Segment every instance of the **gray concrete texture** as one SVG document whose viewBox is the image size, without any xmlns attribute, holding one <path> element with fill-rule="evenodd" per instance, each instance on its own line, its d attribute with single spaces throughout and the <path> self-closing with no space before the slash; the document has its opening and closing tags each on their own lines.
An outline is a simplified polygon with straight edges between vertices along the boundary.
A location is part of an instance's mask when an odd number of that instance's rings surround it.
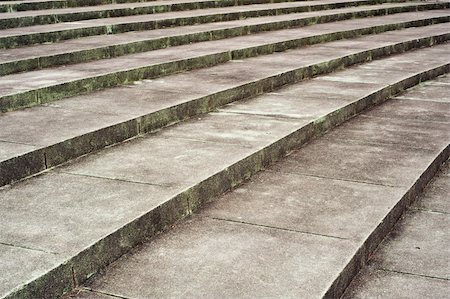
<svg viewBox="0 0 450 299">
<path fill-rule="evenodd" d="M 395 28 L 392 24 L 397 24 L 398 28 L 407 27 L 411 25 L 417 26 L 422 22 L 428 22 L 447 19 L 449 15 L 446 10 L 426 10 L 428 11 L 399 13 L 375 17 L 312 25 L 283 31 L 281 24 L 286 24 L 284 29 L 289 28 L 289 22 L 280 16 L 257 18 L 260 23 L 256 24 L 252 19 L 248 19 L 210 24 L 203 24 L 146 31 L 88 37 L 48 44 L 37 45 L 30 47 L 0 50 L 1 75 L 11 74 L 17 72 L 49 67 L 64 64 L 71 64 L 103 58 L 108 58 L 172 46 L 180 45 L 191 42 L 235 37 L 241 35 L 247 35 L 241 39 L 244 43 L 254 39 L 263 41 L 267 44 L 268 39 L 275 45 L 284 42 L 291 42 L 311 39 L 319 34 L 321 41 L 332 37 L 333 32 L 351 31 L 353 35 L 357 35 L 358 31 L 362 33 L 367 33 L 374 29 L 379 33 L 384 28 L 391 30 Z M 275 35 L 270 32 L 250 35 L 271 27 L 277 31 Z M 334 14 L 335 10 L 320 12 L 322 17 L 327 15 Z M 290 15 L 293 20 L 300 20 L 301 16 Z M 344 38 L 342 34 L 337 38 Z"/>
<path fill-rule="evenodd" d="M 390 49 L 401 41 L 391 42 L 391 33 L 387 32 L 374 36 L 367 36 L 357 39 L 359 46 L 355 49 L 346 47 L 347 41 L 338 41 L 280 53 L 232 62 L 205 69 L 174 75 L 151 81 L 141 81 L 131 86 L 98 92 L 94 94 L 72 98 L 49 105 L 3 114 L 0 119 L 4 130 L 0 135 L 0 139 L 5 145 L 3 165 L 9 165 L 1 183 L 5 184 L 106 146 L 155 129 L 200 113 L 208 112 L 223 104 L 255 95 L 264 91 L 270 91 L 286 83 L 292 83 L 313 74 L 309 69 L 316 65 L 316 73 L 329 72 L 335 69 L 333 61 L 345 63 L 346 59 L 353 58 L 346 64 L 351 64 L 380 55 L 377 51 L 383 48 Z M 428 41 L 427 35 L 448 31 L 442 24 L 424 27 L 405 29 L 405 33 L 414 33 L 404 43 L 415 43 L 418 37 Z M 360 82 L 376 84 L 383 82 L 365 69 L 354 75 Z M 25 78 L 34 73 L 52 73 L 51 69 L 22 74 L 10 75 L 2 78 L 17 78 L 4 81 L 4 85 L 16 86 L 16 79 L 20 78 L 25 83 Z M 83 78 L 88 70 L 81 70 L 81 64 L 62 68 L 62 72 Z M 28 152 L 29 156 L 23 156 L 23 148 L 17 147 L 17 153 L 12 152 L 7 142 L 25 145 L 34 150 Z M 430 67 L 447 64 L 444 56 L 428 63 Z M 39 82 L 32 80 L 33 85 L 50 83 L 39 76 Z M 401 79 L 404 73 L 396 70 L 389 72 Z M 120 66 L 104 66 L 108 69 L 127 65 L 125 58 L 115 58 L 124 60 Z M 440 47 L 434 47 L 433 51 L 445 50 L 447 45 Z M 103 71 L 94 68 L 91 64 L 85 63 L 90 66 L 91 70 L 98 73 Z M 333 81 L 356 81 L 347 77 Z M 56 86 L 68 79 L 63 76 Z M 79 69 L 79 74 L 72 72 L 71 68 Z M 409 69 L 422 66 L 410 64 Z M 193 51 L 194 54 L 184 53 L 183 55 L 199 55 Z M 293 71 L 299 72 L 298 76 L 292 75 Z M 362 52 L 368 54 L 359 59 Z M 137 65 L 145 59 L 136 60 Z M 253 91 L 248 85 L 255 85 Z M 181 52 L 174 47 L 175 53 Z M 380 71 L 375 67 L 372 72 Z"/>
<path fill-rule="evenodd" d="M 75 267 L 81 281 L 87 275 L 98 270 L 78 264 L 77 260 L 86 261 L 98 260 L 102 256 L 100 266 L 127 251 L 144 238 L 165 227 L 164 222 L 170 223 L 189 213 L 213 194 L 220 194 L 249 176 L 248 171 L 238 177 L 232 171 L 250 155 L 268 148 L 278 140 L 283 140 L 297 130 L 304 130 L 313 121 L 328 119 L 329 113 L 337 111 L 344 114 L 349 108 L 343 109 L 385 86 L 392 86 L 398 78 L 385 76 L 385 83 L 343 83 L 330 77 L 326 80 L 318 78 L 281 90 L 275 95 L 264 95 L 241 103 L 228 106 L 221 110 L 161 131 L 155 134 L 86 157 L 57 170 L 3 189 L 0 196 L 4 220 L 1 231 L 4 242 L 22 250 L 33 250 L 46 254 L 50 264 L 55 259 L 61 263 L 69 259 L 68 265 Z M 363 144 L 367 150 L 385 148 L 378 160 L 394 169 L 396 165 L 408 170 L 408 184 L 421 174 L 416 169 L 424 169 L 439 152 L 443 142 L 430 142 L 427 148 L 410 145 L 405 147 L 406 152 L 394 151 L 392 144 Z M 345 226 L 320 225 L 320 221 L 303 223 L 296 218 L 284 219 L 287 230 L 300 231 L 320 235 L 339 241 L 351 239 L 353 252 L 357 249 L 366 234 L 371 231 L 384 213 L 367 209 L 360 214 L 374 221 L 356 232 L 349 231 Z M 385 204 L 387 211 L 408 187 L 401 174 L 397 187 L 368 184 L 364 182 L 335 182 L 335 190 L 352 194 L 358 191 L 358 183 L 368 193 L 386 192 L 392 195 Z M 3 292 L 40 276 L 26 267 L 22 267 L 3 284 Z M 343 99 L 323 99 L 324 91 L 338 86 L 352 86 L 352 92 L 342 88 Z M 302 101 L 299 92 L 306 90 L 304 103 L 311 109 L 292 115 L 293 100 Z M 146 234 L 139 222 L 146 212 L 156 210 L 160 213 L 147 221 Z M 279 105 L 277 113 L 272 116 L 265 103 L 277 95 Z M 440 48 L 436 47 L 406 54 L 412 61 L 422 54 Z M 335 73 L 334 77 L 339 78 L 360 68 L 355 68 Z M 415 75 L 419 70 L 432 67 L 423 64 L 410 72 Z M 348 204 L 358 206 L 358 201 L 366 200 L 362 195 Z M 91 253 L 86 257 L 79 257 L 81 249 Z M 316 199 L 327 203 L 327 195 L 323 194 Z M 306 88 L 308 84 L 321 85 L 321 89 Z M 251 169 L 267 162 L 249 163 Z M 431 124 L 423 128 L 432 132 L 436 127 Z M 272 222 L 262 219 L 260 223 L 271 227 Z M 54 266 L 43 266 L 40 271 L 49 271 Z M 124 198 L 133 198 L 133 209 Z M 360 176 L 363 170 L 356 168 L 352 172 Z M 349 222 L 358 217 L 348 215 Z M 436 141 L 443 135 L 434 134 Z M 86 233 L 85 227 L 95 227 Z M 282 145 L 285 151 L 291 148 L 286 145 Z M 420 101 L 409 101 L 418 106 Z M 217 174 L 228 173 L 228 178 Z M 314 91 L 318 101 L 314 104 Z M 361 117 L 369 122 L 371 117 Z M 386 74 L 385 70 L 379 70 L 380 74 Z M 135 224 L 128 229 L 130 221 Z M 349 147 L 358 145 L 350 142 Z M 314 169 L 313 163 L 307 169 Z M 417 153 L 411 158 L 409 153 Z M 254 116 L 253 111 L 260 111 Z M 436 119 L 441 116 L 436 112 Z M 18 229 L 25 226 L 29 229 Z"/>
<path fill-rule="evenodd" d="M 174 297 L 243 298 L 320 298 L 325 295 L 338 277 L 348 271 L 347 267 L 364 242 L 381 224 L 438 153 L 448 146 L 450 139 L 448 127 L 436 129 L 433 125 L 441 125 L 440 116 L 426 121 L 409 117 L 399 119 L 388 115 L 373 117 L 379 111 L 392 111 L 390 104 L 398 101 L 394 99 L 361 115 L 297 150 L 286 158 L 231 192 L 210 203 L 186 221 L 180 223 L 170 232 L 159 236 L 126 255 L 88 283 L 80 298 L 93 298 L 99 293 L 127 298 Z M 387 248 L 383 263 L 386 267 L 408 272 L 420 269 L 422 275 L 447 277 L 438 270 L 449 271 L 445 268 L 447 256 L 448 236 L 440 238 L 448 226 L 448 215 L 434 216 L 433 224 L 418 216 L 410 220 L 417 228 L 401 230 L 393 245 Z M 419 144 L 412 137 L 412 142 L 405 144 L 404 139 L 415 134 L 414 126 L 422 124 L 435 142 Z M 360 131 L 367 127 L 379 126 L 380 120 L 385 123 L 377 131 L 383 135 L 388 131 L 391 136 L 390 140 L 374 140 L 369 129 L 367 138 L 362 138 Z M 439 287 L 436 295 L 442 294 L 442 280 L 428 285 L 424 289 L 432 289 L 436 283 Z M 206 119 L 209 130 L 199 131 L 199 139 L 212 141 L 209 136 L 204 136 L 203 131 L 213 132 Z M 415 107 L 416 101 L 401 101 L 405 107 Z M 410 259 L 405 263 L 404 250 L 411 251 Z M 98 165 L 90 162 L 84 168 L 98 169 Z M 357 153 L 373 153 L 355 160 Z M 411 247 L 411 243 L 424 248 L 424 252 Z M 345 149 L 335 149 L 336 143 L 346 145 Z M 256 104 L 265 96 L 248 101 Z M 188 123 L 189 132 L 196 132 L 195 128 Z M 387 287 L 395 287 L 396 282 L 394 278 Z M 444 130 L 445 136 L 433 133 Z M 180 136 L 186 132 L 183 125 Z M 423 264 L 414 263 L 423 258 Z M 176 127 L 168 133 L 178 131 Z M 370 169 L 369 164 L 378 166 Z M 340 141 L 337 136 L 345 136 Z M 424 272 L 427 267 L 432 272 Z M 343 77 L 336 73 L 335 78 Z"/>
<path fill-rule="evenodd" d="M 444 76 L 369 111 L 320 138 L 322 134 L 412 86 L 449 72 L 449 2 L 415 2 L 366 0 L 272 1 L 215 1 L 177 0 L 119 4 L 130 0 L 47 1 L 0 1 L 0 27 L 17 27 L 0 30 L 0 186 L 0 298 L 56 298 L 75 289 L 69 296 L 90 298 L 169 296 L 200 297 L 276 297 L 283 292 L 287 296 L 338 297 L 421 188 L 430 180 L 440 163 L 449 156 L 449 101 L 441 98 L 450 79 Z M 414 212 L 438 213 L 448 208 L 438 193 L 447 186 L 436 184 L 429 204 L 416 205 Z M 385 261 L 406 271 L 417 271 L 413 263 L 401 265 L 395 254 Z M 407 230 L 402 240 L 413 240 L 420 230 Z M 398 242 L 392 249 L 398 252 L 408 248 Z M 421 230 L 435 228 L 422 220 Z M 444 275 L 424 270 L 425 275 Z M 420 96 L 428 88 L 427 99 Z M 139 264 L 157 268 L 134 267 Z M 419 251 L 414 257 L 425 258 Z"/>
<path fill-rule="evenodd" d="M 383 242 L 371 260 L 370 265 L 356 277 L 342 298 L 373 298 L 377 297 L 388 298 L 447 298 L 450 290 L 450 239 L 448 228 L 450 224 L 449 191 L 450 176 L 448 175 L 450 167 L 450 161 L 448 161 L 441 171 L 398 223 L 395 228 Z M 411 96 L 416 95 L 416 89 L 414 89 Z M 423 91 L 425 87 L 420 87 L 419 90 Z M 409 97 L 409 92 L 404 95 Z"/>
</svg>

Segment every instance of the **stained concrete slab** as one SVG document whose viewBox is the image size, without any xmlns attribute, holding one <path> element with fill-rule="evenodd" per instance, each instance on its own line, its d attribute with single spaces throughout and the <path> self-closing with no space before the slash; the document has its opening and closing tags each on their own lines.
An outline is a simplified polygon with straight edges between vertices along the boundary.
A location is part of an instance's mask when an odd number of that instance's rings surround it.
<svg viewBox="0 0 450 299">
<path fill-rule="evenodd" d="M 341 125 L 338 130 L 333 131 L 327 134 L 326 138 L 330 138 L 346 140 L 352 140 L 356 142 L 369 142 L 379 144 L 395 144 L 408 147 L 421 148 L 428 150 L 436 150 L 438 151 L 447 146 L 450 139 L 450 131 L 447 123 L 418 121 L 410 118 L 389 118 L 389 120 L 383 117 L 368 117 L 363 113 L 358 119 L 351 120 Z M 376 114 L 377 106 L 370 113 Z"/>
<path fill-rule="evenodd" d="M 389 210 L 402 196 L 404 189 L 368 184 L 274 172 L 268 171 L 254 177 L 249 182 L 234 191 L 207 205 L 202 213 L 211 217 L 268 226 L 314 234 L 318 234 L 361 241 L 369 234 L 385 215 L 385 211 Z M 359 223 L 356 227 L 355 223 Z"/>
<path fill-rule="evenodd" d="M 161 133 L 160 137 L 167 137 L 184 138 L 208 142 L 237 144 L 249 148 L 260 148 L 265 146 L 276 140 L 283 138 L 288 134 L 296 131 L 311 122 L 313 118 L 300 120 L 292 119 L 259 116 L 259 115 L 230 113 L 224 112 L 214 112 L 206 115 L 201 115 L 195 119 L 186 121 Z"/>
<path fill-rule="evenodd" d="M 28 109 L 13 111 L 10 113 L 1 113 L 0 120 L 2 124 L 2 129 L 0 132 L 0 139 L 11 142 L 22 143 L 33 145 L 37 147 L 48 146 L 101 128 L 110 126 L 121 120 L 125 121 L 129 118 L 118 115 L 77 110 L 72 110 L 54 107 L 50 107 L 40 106 L 33 109 Z M 35 132 L 43 132 L 39 134 Z"/>
<path fill-rule="evenodd" d="M 386 118 L 407 119 L 428 122 L 432 121 L 446 123 L 450 123 L 450 104 L 442 102 L 419 101 L 415 101 L 400 99 L 394 99 L 386 104 L 368 112 L 366 115 L 370 116 Z"/>
<path fill-rule="evenodd" d="M 306 120 L 319 117 L 345 106 L 353 102 L 359 98 L 372 93 L 383 87 L 381 84 L 365 84 L 329 81 L 324 82 L 313 79 L 283 88 L 283 91 L 276 91 L 242 101 L 231 103 L 218 111 L 241 113 L 263 115 L 278 117 L 297 118 Z"/>
<path fill-rule="evenodd" d="M 0 274 L 0 295 L 2 298 L 10 292 L 14 288 L 18 287 L 17 282 L 19 281 L 24 282 L 32 280 L 47 272 L 61 263 L 61 257 L 57 255 L 39 250 L 32 249 L 11 245 L 2 244 L 3 240 L 0 240 Z"/>
<path fill-rule="evenodd" d="M 450 178 L 449 174 L 450 172 L 450 165 L 447 163 L 443 170 L 441 170 L 440 176 L 428 185 L 426 191 L 413 205 L 414 208 L 424 209 L 427 210 L 446 213 L 450 213 Z"/>
<path fill-rule="evenodd" d="M 410 186 L 421 172 L 419 169 L 423 169 L 430 164 L 436 153 L 435 151 L 406 147 L 402 147 L 396 144 L 380 144 L 356 142 L 338 138 L 327 138 L 313 141 L 306 147 L 292 154 L 293 159 L 280 162 L 273 168 L 277 171 L 288 173 L 295 173 L 329 178 L 347 180 L 392 186 Z M 326 169 L 321 165 L 327 165 Z M 321 161 L 320 165 L 317 161 Z"/>
<path fill-rule="evenodd" d="M 175 194 L 174 190 L 157 186 L 121 181 L 65 174 L 50 173 L 4 188 L 0 189 L 0 242 L 56 253 L 60 259 L 70 257 L 84 248 L 141 215 L 145 211 L 153 209 Z"/>
<path fill-rule="evenodd" d="M 373 260 L 380 268 L 407 273 L 411 273 L 450 280 L 450 249 L 448 245 L 450 244 L 450 236 L 447 231 L 450 225 L 450 214 L 437 213 L 425 211 L 409 211 L 405 215 L 403 220 L 391 233 L 386 239 L 384 244 L 380 248 Z"/>
<path fill-rule="evenodd" d="M 187 298 L 271 298 L 282 295 L 286 298 L 306 297 L 323 292 L 327 286 L 325 282 L 335 277 L 339 273 L 327 270 L 341 268 L 346 262 L 345 255 L 355 250 L 355 244 L 347 240 L 308 235 L 293 232 L 210 219 L 195 216 L 165 235 L 161 235 L 150 243 L 144 245 L 132 254 L 124 257 L 107 269 L 104 273 L 87 286 L 96 290 L 129 298 L 155 297 L 164 298 L 182 297 Z"/>
<path fill-rule="evenodd" d="M 94 154 L 79 160 L 63 170 L 69 173 L 133 181 L 134 182 L 155 184 L 167 187 L 186 188 L 192 184 L 203 180 L 234 163 L 253 152 L 253 148 L 247 148 L 241 145 L 234 144 L 207 142 L 178 138 L 164 138 L 156 136 L 145 138 L 117 147 L 107 149 L 98 154 Z M 126 155 L 122 154 L 125 149 Z"/>
<path fill-rule="evenodd" d="M 354 287 L 344 294 L 343 299 L 358 299 L 381 298 L 416 299 L 429 298 L 442 299 L 446 299 L 450 290 L 450 283 L 445 280 L 441 280 L 413 275 L 407 275 L 388 271 L 378 270 L 373 270 L 369 271 L 364 271 L 361 275 L 357 277 L 353 285 Z"/>
<path fill-rule="evenodd" d="M 418 87 L 412 90 L 400 97 L 400 98 L 418 100 L 420 100 L 442 102 L 450 103 L 450 86 L 448 85 L 435 86 L 431 89 L 426 85 Z"/>
</svg>

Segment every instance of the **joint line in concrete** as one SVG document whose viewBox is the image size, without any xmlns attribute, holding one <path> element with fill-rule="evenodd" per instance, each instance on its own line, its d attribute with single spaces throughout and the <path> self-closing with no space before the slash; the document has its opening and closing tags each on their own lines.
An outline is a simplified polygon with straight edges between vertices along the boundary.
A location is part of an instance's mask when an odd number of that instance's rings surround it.
<svg viewBox="0 0 450 299">
<path fill-rule="evenodd" d="M 427 275 L 415 273 L 406 272 L 383 268 L 377 268 L 380 270 L 387 272 L 395 273 L 405 275 L 415 276 L 420 277 L 434 279 L 448 281 L 450 281 L 450 279 L 449 278 L 445 278 L 434 276 Z"/>
<path fill-rule="evenodd" d="M 269 169 L 266 170 L 273 173 L 282 173 L 292 175 L 302 176 L 309 177 L 324 179 L 339 181 L 349 182 L 363 184 L 380 186 L 393 188 L 397 188 L 406 187 L 404 186 L 400 186 L 394 185 L 384 184 L 373 182 L 354 180 L 346 179 L 329 177 L 325 176 L 309 174 L 301 173 L 295 173 L 287 171 L 277 171 Z"/>
<path fill-rule="evenodd" d="M 29 250 L 41 252 L 54 255 L 58 255 L 58 253 L 57 252 L 47 251 L 42 249 L 29 247 L 27 246 L 12 244 L 13 243 L 0 242 L 0 246 L 1 245 L 12 247 Z"/>
<path fill-rule="evenodd" d="M 259 224 L 248 222 L 229 219 L 219 218 L 220 217 L 205 216 L 207 217 L 216 220 L 220 221 L 224 221 L 242 224 L 260 227 L 273 229 L 278 230 L 286 231 L 304 234 L 312 235 L 330 238 L 337 239 L 346 240 L 350 240 L 350 239 L 342 237 L 329 235 L 298 230 L 285 228 L 278 227 L 267 225 Z"/>
</svg>

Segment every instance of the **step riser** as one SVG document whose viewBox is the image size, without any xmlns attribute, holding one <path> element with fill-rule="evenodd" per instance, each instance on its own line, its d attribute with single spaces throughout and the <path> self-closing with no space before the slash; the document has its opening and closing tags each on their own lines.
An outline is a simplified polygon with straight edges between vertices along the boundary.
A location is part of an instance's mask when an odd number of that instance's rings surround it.
<svg viewBox="0 0 450 299">
<path fill-rule="evenodd" d="M 174 11 L 184 11 L 197 9 L 201 9 L 227 7 L 248 4 L 254 4 L 250 1 L 245 1 L 242 3 L 235 3 L 235 1 L 221 1 L 217 2 L 197 2 L 168 5 L 164 5 L 144 7 L 140 7 L 109 10 L 62 14 L 54 15 L 48 15 L 13 18 L 2 20 L 0 18 L 0 29 L 14 28 L 58 23 L 65 22 L 74 22 L 84 20 L 104 18 L 129 16 L 159 13 Z M 329 6 L 330 5 L 321 5 L 312 7 L 279 9 L 273 10 L 274 14 L 297 12 L 303 12 L 313 10 L 319 10 Z M 345 7 L 343 6 L 337 5 L 331 8 Z M 267 15 L 268 11 L 262 11 L 263 15 Z M 377 0 L 381 3 L 385 1 Z M 364 3 L 368 5 L 373 3 Z M 292 2 L 290 1 L 282 1 L 285 2 Z M 399 1 L 404 2 L 405 0 Z"/>
<path fill-rule="evenodd" d="M 159 29 L 169 27 L 183 26 L 207 23 L 238 20 L 243 18 L 267 16 L 300 12 L 322 10 L 335 8 L 339 8 L 337 4 L 333 5 L 322 5 L 274 10 L 270 9 L 266 10 L 245 12 L 222 14 L 213 15 L 201 17 L 190 17 L 153 21 L 115 25 L 111 26 L 102 26 L 61 31 L 57 32 L 40 33 L 0 38 L 0 49 L 14 48 L 23 46 L 48 42 L 56 42 L 62 40 L 98 35 L 122 33 L 133 31 L 138 31 Z M 394 7 L 385 9 L 377 9 L 364 12 L 341 14 L 334 15 L 331 21 L 335 21 L 358 17 L 376 16 L 395 13 L 416 11 L 421 10 L 444 9 L 450 7 L 450 3 L 430 3 L 417 6 Z M 318 23 L 317 16 L 306 20 L 302 20 L 301 25 L 306 23 L 313 24 Z M 379 0 L 368 0 L 361 3 L 370 4 L 376 4 Z M 297 26 L 294 21 L 291 26 Z"/>
<path fill-rule="evenodd" d="M 250 26 L 227 30 L 219 30 L 151 40 L 111 46 L 88 50 L 44 57 L 40 57 L 6 63 L 0 64 L 0 76 L 21 72 L 47 68 L 55 66 L 80 63 L 95 60 L 119 57 L 125 55 L 149 51 L 191 43 L 216 40 L 253 34 L 259 32 L 290 28 L 290 22 L 286 28 L 282 24 L 278 24 L 281 28 L 267 28 L 263 26 Z M 419 27 L 442 23 L 450 22 L 450 16 L 445 16 L 387 25 L 381 25 L 363 29 L 343 31 L 338 33 L 326 34 L 311 37 L 303 38 L 251 48 L 243 49 L 231 53 L 233 59 L 239 59 L 278 52 L 303 46 L 332 41 L 347 38 L 353 38 L 361 35 L 365 35 L 414 27 Z"/>
<path fill-rule="evenodd" d="M 292 84 L 316 76 L 328 73 L 342 68 L 414 49 L 442 43 L 450 39 L 450 34 L 446 34 L 397 44 L 342 57 L 318 64 L 294 70 L 247 84 L 179 105 L 146 115 L 109 127 L 90 133 L 41 149 L 5 161 L 0 164 L 0 187 L 56 166 L 73 159 L 108 146 L 142 134 L 147 133 L 178 122 L 199 114 L 209 112 L 220 106 L 236 101 L 267 92 L 270 92 L 287 84 Z M 96 140 L 95 145 L 91 140 Z"/>
<path fill-rule="evenodd" d="M 8 4 L 0 5 L 0 12 L 11 12 L 50 9 L 71 8 L 77 7 L 101 5 L 107 4 L 139 2 L 151 2 L 156 0 L 141 1 L 131 0 L 127 1 L 121 0 L 123 1 L 57 1 L 35 2 L 16 4 Z M 161 5 L 153 6 L 153 12 L 164 12 L 188 10 L 197 9 L 225 7 L 240 5 L 242 5 L 276 3 L 298 1 L 296 0 L 256 0 L 258 1 L 250 0 L 223 0 L 219 2 L 201 1 L 193 3 L 188 3 L 165 5 Z"/>
<path fill-rule="evenodd" d="M 370 257 L 375 251 L 377 247 L 392 230 L 397 222 L 410 205 L 414 202 L 415 198 L 420 195 L 425 187 L 433 178 L 439 170 L 442 164 L 450 158 L 450 145 L 448 145 L 433 161 L 419 179 L 390 211 L 379 225 L 365 241 L 362 247 L 357 252 L 341 273 L 335 280 L 323 297 L 324 298 L 340 298 L 344 293 L 346 289 L 350 284 L 353 279 L 361 269 L 365 267 Z"/>
<path fill-rule="evenodd" d="M 204 203 L 209 201 L 240 184 L 259 171 L 278 160 L 299 146 L 347 120 L 368 107 L 384 102 L 391 96 L 422 81 L 428 80 L 450 71 L 450 65 L 446 64 L 416 75 L 378 91 L 356 102 L 329 114 L 318 121 L 310 123 L 297 131 L 288 135 L 271 145 L 260 150 L 183 192 L 158 207 L 126 225 L 117 231 L 109 235 L 64 264 L 12 294 L 6 298 L 53 298 L 83 282 L 94 273 L 103 268 L 140 243 L 167 229 L 176 222 L 190 214 Z M 429 176 L 424 176 L 420 185 L 421 187 Z M 441 153 L 442 159 L 448 151 Z"/>
</svg>

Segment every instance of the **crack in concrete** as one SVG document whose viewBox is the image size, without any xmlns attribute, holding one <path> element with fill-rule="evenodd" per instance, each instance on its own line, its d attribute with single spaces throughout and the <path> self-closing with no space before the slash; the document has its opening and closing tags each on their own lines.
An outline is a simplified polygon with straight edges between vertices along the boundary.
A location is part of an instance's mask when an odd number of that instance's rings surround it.
<svg viewBox="0 0 450 299">
<path fill-rule="evenodd" d="M 336 236 L 317 233 L 311 232 L 292 229 L 286 228 L 278 227 L 267 225 L 259 224 L 243 221 L 228 219 L 210 216 L 204 216 L 215 220 L 237 223 L 254 226 L 273 229 L 292 232 L 311 235 L 324 237 L 343 240 L 349 240 L 351 239 L 347 238 Z"/>
<path fill-rule="evenodd" d="M 407 187 L 405 186 L 395 185 L 391 185 L 373 182 L 355 180 L 338 178 L 310 174 L 302 173 L 296 173 L 282 170 L 278 171 L 270 169 L 266 169 L 266 171 L 274 173 L 282 173 L 292 175 L 303 176 L 324 179 L 339 181 L 349 182 L 363 184 L 379 186 L 394 188 L 398 188 Z"/>
<path fill-rule="evenodd" d="M 422 274 L 408 272 L 395 270 L 383 268 L 378 268 L 378 270 L 381 270 L 387 272 L 395 273 L 405 275 L 409 275 L 414 276 L 427 278 L 434 279 L 442 280 L 446 281 L 450 281 L 450 279 L 448 278 L 446 278 L 434 276 Z"/>
<path fill-rule="evenodd" d="M 85 177 L 92 178 L 103 179 L 107 180 L 118 181 L 128 183 L 144 185 L 154 186 L 167 188 L 170 187 L 169 185 L 153 183 L 136 181 L 126 180 L 127 179 L 112 178 L 100 176 L 85 174 L 77 173 L 62 171 L 57 171 L 57 173 L 60 173 L 69 175 Z"/>
<path fill-rule="evenodd" d="M 346 137 L 345 141 L 351 144 L 356 145 L 380 146 L 390 146 L 394 145 L 397 147 L 408 149 L 423 150 L 421 151 L 433 152 L 433 150 L 432 149 L 416 146 L 409 145 L 400 143 L 392 142 L 369 141 L 359 140 L 357 139 L 347 138 Z M 323 138 L 329 141 L 340 140 L 335 138 L 337 137 L 332 137 L 324 135 Z"/>
<path fill-rule="evenodd" d="M 408 209 L 415 211 L 426 212 L 440 214 L 446 215 L 450 215 L 450 212 L 437 210 L 431 209 L 422 208 L 418 207 L 411 207 Z"/>
<path fill-rule="evenodd" d="M 6 140 L 0 140 L 0 142 L 6 143 L 17 144 L 30 146 L 35 147 L 39 145 L 32 144 L 21 142 Z"/>
<path fill-rule="evenodd" d="M 26 246 L 9 243 L 4 242 L 0 242 L 0 245 L 2 245 L 17 248 L 29 250 L 36 251 L 49 254 L 55 255 L 59 255 L 59 253 L 45 250 L 37 248 L 34 248 Z"/>
<path fill-rule="evenodd" d="M 85 291 L 99 294 L 109 296 L 114 298 L 127 299 L 131 299 L 131 297 L 125 297 L 118 295 L 102 291 L 98 290 L 95 290 L 91 288 L 85 287 L 83 287 L 79 289 Z"/>
<path fill-rule="evenodd" d="M 230 114 L 250 115 L 257 116 L 271 118 L 279 120 L 306 120 L 312 122 L 317 118 L 319 118 L 321 117 L 316 117 L 316 118 L 312 117 L 300 117 L 292 116 L 281 114 L 271 114 L 252 112 L 247 112 L 239 110 L 225 110 L 219 109 L 219 113 Z"/>
<path fill-rule="evenodd" d="M 443 124 L 447 124 L 450 123 L 445 121 L 427 120 L 423 120 L 415 118 L 408 118 L 402 117 L 402 119 L 409 120 L 413 120 L 420 123 L 434 123 Z M 391 117 L 387 117 L 370 115 L 360 114 L 359 116 L 368 118 L 383 119 L 394 119 Z M 402 100 L 409 100 L 418 101 L 420 100 L 409 99 L 405 99 L 399 96 L 399 97 L 392 98 L 385 102 L 391 101 Z M 426 101 L 426 102 L 445 103 L 447 102 L 430 101 Z M 450 101 L 448 104 L 450 105 Z"/>
</svg>

